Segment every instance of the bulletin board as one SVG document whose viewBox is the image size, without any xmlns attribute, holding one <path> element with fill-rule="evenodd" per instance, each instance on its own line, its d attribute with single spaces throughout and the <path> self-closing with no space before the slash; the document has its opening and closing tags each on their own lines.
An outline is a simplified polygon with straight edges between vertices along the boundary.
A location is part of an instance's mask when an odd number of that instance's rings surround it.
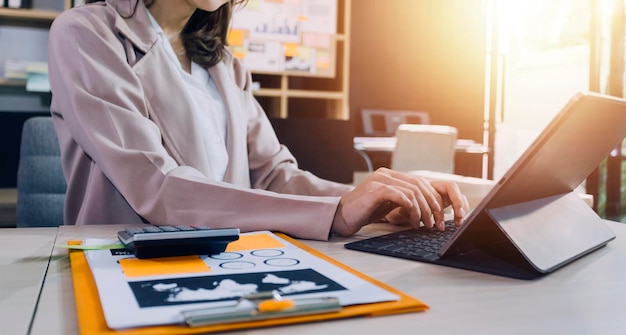
<svg viewBox="0 0 626 335">
<path fill-rule="evenodd" d="M 229 48 L 237 58 L 242 59 L 250 70 L 257 73 L 284 74 L 323 77 L 335 77 L 337 17 L 337 0 L 249 0 L 244 8 L 235 8 L 228 37 Z"/>
</svg>

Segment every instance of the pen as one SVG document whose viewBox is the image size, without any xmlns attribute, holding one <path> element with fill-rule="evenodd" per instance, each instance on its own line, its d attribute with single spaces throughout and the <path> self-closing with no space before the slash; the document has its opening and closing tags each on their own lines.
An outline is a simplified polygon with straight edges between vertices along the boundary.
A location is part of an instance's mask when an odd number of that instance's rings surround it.
<svg viewBox="0 0 626 335">
<path fill-rule="evenodd" d="M 284 299 L 275 291 L 269 292 L 262 292 L 242 297 L 236 305 L 224 307 L 213 307 L 183 311 L 182 314 L 185 324 L 192 327 L 221 323 L 226 323 L 267 319 L 273 318 L 329 312 L 340 311 L 341 306 L 338 298 L 334 297 Z"/>
</svg>

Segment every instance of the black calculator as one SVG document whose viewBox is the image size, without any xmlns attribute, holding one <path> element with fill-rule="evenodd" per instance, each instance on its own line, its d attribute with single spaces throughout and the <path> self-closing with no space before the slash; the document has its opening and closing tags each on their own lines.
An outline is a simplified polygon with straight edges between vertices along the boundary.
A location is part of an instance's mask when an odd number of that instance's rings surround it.
<svg viewBox="0 0 626 335">
<path fill-rule="evenodd" d="M 147 225 L 143 227 L 131 227 L 118 232 L 118 238 L 125 247 L 126 250 L 133 253 L 136 257 L 142 259 L 149 258 L 192 255 L 209 255 L 218 254 L 224 251 L 230 242 L 238 240 L 240 231 L 238 228 L 213 228 L 202 226 L 181 225 L 171 226 L 159 226 Z"/>
</svg>

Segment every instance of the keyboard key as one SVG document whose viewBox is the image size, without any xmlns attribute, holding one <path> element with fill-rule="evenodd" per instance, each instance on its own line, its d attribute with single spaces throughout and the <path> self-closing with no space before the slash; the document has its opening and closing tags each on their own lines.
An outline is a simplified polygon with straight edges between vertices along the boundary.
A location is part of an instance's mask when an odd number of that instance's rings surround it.
<svg viewBox="0 0 626 335">
<path fill-rule="evenodd" d="M 357 250 L 411 259 L 434 260 L 438 258 L 438 252 L 443 246 L 452 236 L 456 232 L 457 228 L 451 220 L 446 223 L 446 229 L 443 233 L 435 228 L 428 229 L 424 227 L 402 231 L 381 236 L 353 242 L 346 244 L 346 248 Z"/>
</svg>

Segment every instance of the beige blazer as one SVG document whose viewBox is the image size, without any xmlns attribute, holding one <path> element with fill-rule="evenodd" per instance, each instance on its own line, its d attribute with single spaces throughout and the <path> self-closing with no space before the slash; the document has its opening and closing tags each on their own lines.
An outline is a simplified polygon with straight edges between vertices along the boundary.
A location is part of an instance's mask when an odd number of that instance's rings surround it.
<svg viewBox="0 0 626 335">
<path fill-rule="evenodd" d="M 201 132 L 192 110 L 192 102 L 179 75 L 158 42 L 144 6 L 140 0 L 135 15 L 129 15 L 137 0 L 108 0 L 105 2 L 78 7 L 64 12 L 55 19 L 49 34 L 49 76 L 53 96 L 51 110 L 60 143 L 64 173 L 68 184 L 65 209 L 65 224 L 128 224 L 144 222 L 155 224 L 203 224 L 215 227 L 239 227 L 242 231 L 265 230 L 281 231 L 300 238 L 327 239 L 340 196 L 351 190 L 351 186 L 322 180 L 298 168 L 295 159 L 285 147 L 281 146 L 264 112 L 250 91 L 251 76 L 239 61 L 227 53 L 222 63 L 208 69 L 222 96 L 227 110 L 228 120 L 226 143 L 229 159 L 225 182 L 210 180 L 211 164 L 202 146 Z"/>
</svg>

